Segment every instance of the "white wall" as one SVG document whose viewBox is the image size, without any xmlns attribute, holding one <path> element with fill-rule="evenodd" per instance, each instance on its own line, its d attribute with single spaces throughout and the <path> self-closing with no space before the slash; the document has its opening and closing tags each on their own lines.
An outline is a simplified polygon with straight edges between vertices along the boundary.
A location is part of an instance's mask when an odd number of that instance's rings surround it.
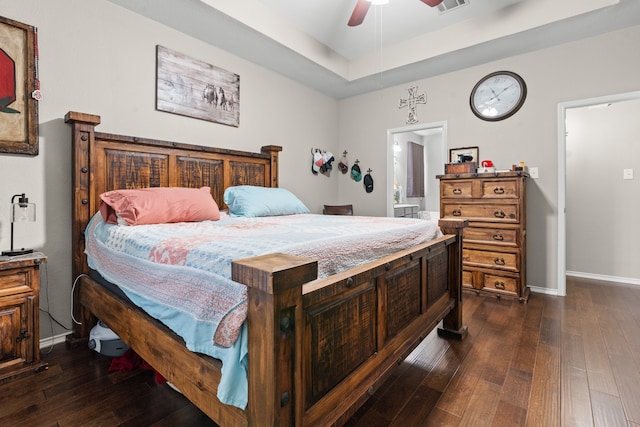
<svg viewBox="0 0 640 427">
<path fill-rule="evenodd" d="M 637 75 L 640 63 L 637 47 L 640 40 L 640 27 L 635 26 L 624 30 L 475 67 L 339 101 L 339 139 L 349 142 L 349 150 L 374 170 L 384 170 L 387 129 L 400 127 L 406 121 L 406 111 L 398 109 L 398 99 L 406 97 L 408 86 L 417 85 L 420 93 L 426 92 L 428 103 L 417 107 L 420 121 L 425 123 L 447 121 L 449 147 L 479 146 L 481 159 L 491 158 L 498 168 L 509 168 L 512 163 L 522 161 L 539 168 L 540 178 L 529 182 L 527 205 L 527 265 L 529 285 L 552 290 L 557 289 L 557 118 L 558 103 L 638 90 L 640 85 Z M 495 123 L 478 120 L 471 112 L 469 106 L 469 94 L 476 82 L 485 75 L 496 70 L 509 70 L 520 74 L 526 81 L 528 88 L 527 100 L 521 110 L 509 119 Z M 385 192 L 366 193 L 356 186 L 340 185 L 340 198 L 365 208 L 365 214 L 385 215 Z M 376 177 L 379 183 L 387 178 L 379 173 Z M 636 271 L 633 277 L 640 277 L 640 272 Z"/>
<path fill-rule="evenodd" d="M 321 212 L 322 204 L 337 202 L 338 181 L 335 177 L 313 176 L 311 172 L 311 147 L 319 147 L 337 152 L 337 101 L 226 52 L 212 47 L 103 0 L 72 1 L 68 0 L 0 0 L 0 15 L 38 27 L 41 84 L 44 97 L 39 106 L 40 120 L 40 154 L 36 157 L 0 155 L 0 248 L 9 248 L 9 204 L 12 194 L 25 192 L 31 201 L 37 203 L 37 222 L 28 228 L 16 229 L 16 246 L 33 247 L 44 252 L 49 258 L 40 307 L 47 308 L 47 290 L 51 313 L 70 328 L 71 249 L 71 130 L 62 118 L 70 110 L 100 115 L 102 120 L 99 131 L 259 152 L 262 145 L 281 145 L 280 185 L 293 191 L 315 212 Z M 237 128 L 162 112 L 155 111 L 155 51 L 158 44 L 240 75 L 240 124 Z M 52 336 L 49 321 L 44 314 L 41 318 L 41 337 Z M 61 334 L 62 328 L 55 327 L 52 335 Z"/>
</svg>

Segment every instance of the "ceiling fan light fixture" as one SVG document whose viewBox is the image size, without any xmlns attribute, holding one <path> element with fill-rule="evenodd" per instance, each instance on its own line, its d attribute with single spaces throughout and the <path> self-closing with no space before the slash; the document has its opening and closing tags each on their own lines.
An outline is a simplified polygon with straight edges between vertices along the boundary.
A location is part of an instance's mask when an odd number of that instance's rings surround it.
<svg viewBox="0 0 640 427">
<path fill-rule="evenodd" d="M 389 0 L 366 0 L 369 2 L 374 5 L 381 5 L 388 4 L 389 2 Z"/>
</svg>

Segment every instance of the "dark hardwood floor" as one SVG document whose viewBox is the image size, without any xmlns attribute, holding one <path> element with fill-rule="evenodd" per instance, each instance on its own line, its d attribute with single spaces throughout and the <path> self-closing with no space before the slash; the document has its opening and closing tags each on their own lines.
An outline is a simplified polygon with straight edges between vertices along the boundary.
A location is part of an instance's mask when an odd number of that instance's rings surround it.
<svg viewBox="0 0 640 427">
<path fill-rule="evenodd" d="M 348 427 L 405 426 L 607 426 L 640 426 L 640 288 L 586 280 L 569 279 L 565 298 L 532 294 L 528 304 L 464 294 L 464 317 L 470 333 L 463 342 L 446 341 L 432 334 L 397 368 L 389 379 L 348 423 Z M 62 343 L 43 357 L 50 364 L 47 371 L 0 385 L 0 426 L 216 426 L 179 394 L 165 385 L 156 385 L 152 372 L 142 370 L 107 373 L 110 359 L 83 348 L 70 351 Z"/>
</svg>

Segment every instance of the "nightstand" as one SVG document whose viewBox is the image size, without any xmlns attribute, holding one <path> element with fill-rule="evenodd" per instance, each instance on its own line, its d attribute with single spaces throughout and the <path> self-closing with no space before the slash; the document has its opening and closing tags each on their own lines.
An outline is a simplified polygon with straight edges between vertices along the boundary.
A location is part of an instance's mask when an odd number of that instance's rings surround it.
<svg viewBox="0 0 640 427">
<path fill-rule="evenodd" d="M 39 334 L 39 310 L 40 266 L 48 260 L 45 255 L 39 252 L 11 257 L 0 256 L 0 385 L 14 378 L 41 371 L 47 368 L 47 364 L 40 361 Z"/>
</svg>

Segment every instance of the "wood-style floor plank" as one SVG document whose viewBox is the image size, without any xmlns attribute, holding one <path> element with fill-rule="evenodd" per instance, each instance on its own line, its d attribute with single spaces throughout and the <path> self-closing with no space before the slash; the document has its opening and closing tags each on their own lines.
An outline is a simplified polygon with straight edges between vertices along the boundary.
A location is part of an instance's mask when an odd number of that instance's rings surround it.
<svg viewBox="0 0 640 427">
<path fill-rule="evenodd" d="M 606 394 L 596 391 L 591 391 L 591 406 L 593 414 L 593 422 L 595 426 L 620 427 L 627 426 L 627 422 L 624 410 L 621 401 L 618 397 Z M 629 425 L 636 424 L 630 422 Z"/>
<path fill-rule="evenodd" d="M 532 294 L 527 304 L 464 293 L 463 319 L 469 328 L 469 336 L 462 342 L 444 340 L 432 332 L 394 371 L 347 423 L 347 427 L 461 426 L 534 427 L 549 426 L 640 427 L 640 309 L 640 287 L 569 278 L 566 297 Z M 83 425 L 118 426 L 189 426 L 216 427 L 214 423 L 182 396 L 166 385 L 157 385 L 151 371 L 108 372 L 110 359 L 83 348 L 68 351 L 64 345 L 57 345 L 42 357 L 49 364 L 49 370 L 0 385 L 0 426 L 79 426 Z"/>
</svg>

